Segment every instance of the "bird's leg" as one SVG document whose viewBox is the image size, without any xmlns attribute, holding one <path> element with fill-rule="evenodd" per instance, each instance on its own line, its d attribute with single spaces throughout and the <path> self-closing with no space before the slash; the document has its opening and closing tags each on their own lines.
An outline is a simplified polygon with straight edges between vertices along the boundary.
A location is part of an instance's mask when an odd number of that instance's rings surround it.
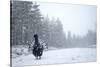
<svg viewBox="0 0 100 67">
<path fill-rule="evenodd" d="M 39 59 L 41 59 L 41 56 L 39 56 Z"/>
<path fill-rule="evenodd" d="M 38 56 L 36 56 L 36 59 L 38 59 Z"/>
</svg>

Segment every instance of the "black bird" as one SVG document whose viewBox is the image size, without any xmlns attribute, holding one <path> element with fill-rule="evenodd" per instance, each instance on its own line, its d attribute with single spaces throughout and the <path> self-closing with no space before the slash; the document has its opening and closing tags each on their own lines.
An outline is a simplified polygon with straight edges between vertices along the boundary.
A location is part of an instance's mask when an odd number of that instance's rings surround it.
<svg viewBox="0 0 100 67">
<path fill-rule="evenodd" d="M 35 42 L 33 46 L 33 54 L 36 58 L 37 59 L 41 59 L 41 57 L 43 53 L 43 45 L 40 45 L 39 41 L 38 40 L 38 35 L 36 34 L 34 35 L 35 41 Z"/>
</svg>

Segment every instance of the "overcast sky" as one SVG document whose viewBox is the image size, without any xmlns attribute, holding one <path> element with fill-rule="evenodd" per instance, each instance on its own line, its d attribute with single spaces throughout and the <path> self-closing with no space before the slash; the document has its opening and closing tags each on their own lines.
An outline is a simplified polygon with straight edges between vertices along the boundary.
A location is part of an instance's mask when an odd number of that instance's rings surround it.
<svg viewBox="0 0 100 67">
<path fill-rule="evenodd" d="M 96 27 L 97 15 L 96 16 L 97 12 L 96 14 L 97 10 L 97 7 L 94 5 L 77 5 L 73 4 L 75 5 L 71 4 L 63 4 L 51 3 L 47 3 L 39 2 L 37 3 L 41 5 L 39 7 L 42 14 L 42 15 L 47 16 L 48 14 L 49 18 L 56 17 L 54 18 L 59 18 L 61 21 L 62 22 L 64 31 L 66 34 L 66 36 L 69 30 L 72 34 L 79 35 L 83 36 L 84 35 L 89 31 L 87 30 L 91 30 L 96 31 Z M 25 0 L 28 1 L 35 1 L 33 0 Z"/>
<path fill-rule="evenodd" d="M 67 35 L 68 31 L 71 31 L 72 34 L 81 35 L 82 36 L 86 34 L 89 29 L 92 30 L 96 31 L 95 30 L 96 26 L 96 14 L 97 10 L 96 12 L 96 6 L 92 5 L 91 6 L 89 5 L 78 5 L 66 4 L 62 4 L 48 3 L 38 3 L 41 5 L 39 7 L 41 11 L 42 15 L 47 16 L 48 15 L 51 19 L 52 17 L 59 18 L 60 19 L 63 25 L 63 27 L 64 31 Z"/>
</svg>

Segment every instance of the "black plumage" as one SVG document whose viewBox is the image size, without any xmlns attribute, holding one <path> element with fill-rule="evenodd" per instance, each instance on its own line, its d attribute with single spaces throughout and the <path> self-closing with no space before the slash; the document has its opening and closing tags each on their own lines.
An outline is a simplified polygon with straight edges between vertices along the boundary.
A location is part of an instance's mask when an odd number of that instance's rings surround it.
<svg viewBox="0 0 100 67">
<path fill-rule="evenodd" d="M 36 34 L 34 35 L 35 41 L 35 42 L 33 46 L 33 54 L 36 58 L 37 59 L 41 59 L 41 57 L 43 53 L 43 45 L 40 45 L 39 41 L 38 40 L 38 35 Z"/>
</svg>

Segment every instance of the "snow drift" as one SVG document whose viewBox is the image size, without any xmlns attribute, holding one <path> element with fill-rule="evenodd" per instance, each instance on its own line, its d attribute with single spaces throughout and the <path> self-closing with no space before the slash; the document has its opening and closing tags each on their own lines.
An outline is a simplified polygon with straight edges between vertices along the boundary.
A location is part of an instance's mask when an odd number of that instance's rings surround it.
<svg viewBox="0 0 100 67">
<path fill-rule="evenodd" d="M 59 64 L 64 63 L 71 63 L 86 62 L 92 62 L 96 61 L 96 48 L 68 48 L 64 49 L 59 49 L 46 51 L 44 52 L 42 57 L 41 60 L 36 60 L 34 56 L 31 54 L 26 55 L 22 55 L 18 57 L 14 58 L 12 58 L 12 67 L 17 67 L 21 66 L 22 67 L 28 65 L 34 65 L 49 64 L 56 64 L 61 63 Z"/>
</svg>

